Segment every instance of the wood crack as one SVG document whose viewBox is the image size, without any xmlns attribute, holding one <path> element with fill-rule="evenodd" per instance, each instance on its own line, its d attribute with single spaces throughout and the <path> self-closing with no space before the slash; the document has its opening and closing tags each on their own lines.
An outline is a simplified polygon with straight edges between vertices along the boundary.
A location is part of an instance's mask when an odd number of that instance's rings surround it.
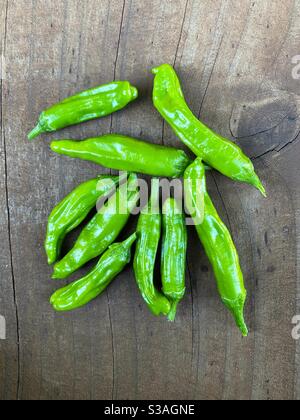
<svg viewBox="0 0 300 420">
<path fill-rule="evenodd" d="M 175 66 L 177 61 L 178 55 L 179 50 L 183 34 L 184 27 L 187 14 L 188 6 L 189 4 L 189 0 L 187 0 L 186 3 L 184 13 L 183 20 L 180 33 L 179 38 L 178 44 L 176 50 L 174 62 L 174 68 Z"/>
<path fill-rule="evenodd" d="M 114 81 L 116 78 L 117 63 L 118 61 L 120 48 L 122 32 L 123 25 L 125 13 L 126 5 L 126 0 L 124 0 L 123 3 L 121 19 L 120 28 L 119 32 L 117 48 L 116 57 L 114 68 Z"/>
<path fill-rule="evenodd" d="M 221 201 L 227 217 L 230 229 L 232 228 L 230 218 L 225 201 L 223 197 L 219 188 L 219 186 L 215 177 L 214 173 L 212 171 L 212 176 L 219 196 L 220 196 Z"/>
<path fill-rule="evenodd" d="M 292 144 L 296 144 L 299 140 L 300 130 L 299 130 L 293 139 L 281 147 L 279 146 L 277 146 L 259 155 L 252 158 L 253 161 L 255 161 L 259 159 L 267 156 L 270 154 L 275 152 L 275 153 L 279 154 L 288 147 L 292 145 Z"/>
<path fill-rule="evenodd" d="M 217 37 L 220 38 L 219 43 L 217 39 L 213 44 L 213 50 L 215 53 L 215 57 L 211 68 L 209 73 L 208 80 L 204 93 L 200 106 L 200 108 L 198 114 L 198 118 L 200 119 L 203 107 L 207 94 L 214 72 L 216 64 L 220 54 L 225 34 L 223 32 L 221 38 L 220 37 L 220 35 Z M 227 1 L 223 3 L 222 4 L 217 21 L 216 29 L 216 33 L 221 34 L 220 22 L 222 21 L 224 13 L 224 10 L 226 10 L 228 6 L 228 2 Z M 218 43 L 217 49 L 214 48 L 216 42 L 217 41 Z M 207 59 L 207 61 L 209 60 L 210 56 L 210 54 Z M 205 64 L 206 68 L 207 64 Z"/>
<path fill-rule="evenodd" d="M 191 294 L 192 319 L 192 356 L 191 365 L 192 375 L 193 373 L 194 361 L 194 357 L 197 357 L 196 365 L 195 380 L 195 387 L 197 387 L 199 375 L 199 366 L 200 354 L 200 350 L 199 339 L 197 342 L 195 339 L 195 307 L 194 303 L 195 299 L 194 298 L 193 281 L 192 270 L 191 272 L 189 261 L 187 257 L 187 269 L 190 282 Z"/>
<path fill-rule="evenodd" d="M 200 119 L 203 107 L 207 94 L 211 81 L 215 68 L 217 61 L 221 50 L 222 42 L 223 44 L 224 34 L 221 39 L 217 54 L 214 61 L 212 68 L 210 72 L 209 78 L 204 94 L 200 107 L 200 109 L 198 115 L 198 119 Z"/>
<path fill-rule="evenodd" d="M 293 7 L 291 7 L 291 11 L 289 17 L 288 29 L 286 30 L 285 35 L 281 43 L 280 47 L 277 52 L 272 64 L 272 68 L 275 65 L 283 49 L 290 34 L 291 29 L 293 22 L 295 14 L 294 12 L 295 10 L 295 0 L 294 0 L 293 5 Z"/>
<path fill-rule="evenodd" d="M 173 64 L 174 68 L 176 65 L 177 59 L 180 46 L 183 34 L 184 27 L 187 14 L 188 7 L 189 3 L 189 0 L 187 0 L 186 3 L 184 12 L 183 19 L 179 36 L 179 38 L 175 53 L 175 56 Z M 163 120 L 162 127 L 162 143 L 164 146 L 164 140 L 165 128 L 165 124 L 166 126 L 165 120 Z"/>
<path fill-rule="evenodd" d="M 121 18 L 119 33 L 118 40 L 116 55 L 115 63 L 114 64 L 113 79 L 115 82 L 116 78 L 117 66 L 119 55 L 121 41 L 122 31 L 125 13 L 126 5 L 126 0 L 124 0 L 123 3 Z M 113 115 L 111 116 L 110 133 L 112 133 L 113 123 Z"/>
<path fill-rule="evenodd" d="M 109 293 L 107 290 L 106 292 L 108 307 L 109 320 L 111 332 L 112 355 L 112 402 L 115 398 L 115 391 L 116 387 L 115 382 L 115 348 L 114 341 L 113 324 L 112 320 L 110 304 Z M 116 80 L 117 65 L 118 61 L 119 54 L 121 41 L 122 31 L 125 13 L 126 5 L 126 0 L 124 0 L 122 9 L 120 25 L 116 55 L 115 63 L 114 64 L 113 76 L 113 80 Z M 112 133 L 113 123 L 113 113 L 111 117 L 110 129 L 110 133 Z M 112 172 L 110 169 L 110 174 L 112 174 Z"/>
<path fill-rule="evenodd" d="M 21 372 L 20 365 L 20 330 L 19 315 L 17 299 L 15 277 L 13 259 L 12 242 L 11 223 L 11 219 L 9 201 L 8 174 L 7 148 L 6 145 L 6 135 L 4 118 L 3 105 L 4 101 L 3 84 L 3 79 L 1 79 L 1 116 L 2 132 L 4 155 L 5 179 L 5 197 L 7 212 L 8 243 L 9 247 L 10 261 L 12 281 L 13 295 L 16 323 L 17 343 L 17 380 L 16 399 L 19 400 L 20 398 L 20 376 Z M 3 55 L 5 58 L 6 48 L 6 44 L 8 28 L 8 0 L 6 1 L 5 18 L 5 22 L 3 46 Z"/>
<path fill-rule="evenodd" d="M 80 75 L 80 67 L 82 51 L 82 42 L 83 30 L 82 32 L 84 20 L 85 20 L 86 9 L 84 6 L 82 13 L 82 17 L 80 21 L 80 25 L 79 40 L 78 52 L 77 69 L 77 84 L 79 83 Z"/>
<path fill-rule="evenodd" d="M 289 116 L 289 114 L 285 115 L 278 123 L 271 127 L 260 131 L 258 131 L 252 134 L 240 136 L 236 136 L 233 132 L 233 130 L 231 126 L 231 119 L 233 115 L 234 109 L 233 107 L 233 109 L 230 120 L 230 132 L 233 138 L 238 139 L 236 140 L 241 140 L 250 138 L 267 133 L 268 132 L 274 130 L 280 126 Z"/>
<path fill-rule="evenodd" d="M 109 293 L 108 291 L 106 292 L 108 307 L 109 319 L 111 332 L 111 336 L 112 352 L 112 363 L 113 373 L 112 378 L 113 376 L 112 393 L 112 401 L 114 401 L 115 397 L 115 353 L 114 336 L 112 319 L 111 314 L 110 301 L 109 297 Z"/>
<path fill-rule="evenodd" d="M 230 218 L 225 201 L 221 193 L 219 186 L 215 177 L 214 173 L 212 173 L 212 175 L 214 182 L 216 186 L 217 191 L 222 203 L 223 207 L 225 211 L 228 222 L 229 227 L 231 232 L 230 232 L 232 235 L 232 227 Z M 225 361 L 225 371 L 227 370 L 228 358 L 229 338 L 230 332 L 227 332 L 226 337 L 226 342 Z M 226 376 L 223 385 L 223 390 L 222 392 L 224 396 L 226 384 Z M 227 316 L 228 318 L 228 314 L 227 312 Z"/>
</svg>

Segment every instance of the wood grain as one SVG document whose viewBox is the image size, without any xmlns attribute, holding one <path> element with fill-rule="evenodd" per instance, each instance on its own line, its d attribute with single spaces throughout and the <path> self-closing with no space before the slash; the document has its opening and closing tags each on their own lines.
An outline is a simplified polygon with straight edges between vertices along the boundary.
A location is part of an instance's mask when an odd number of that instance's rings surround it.
<svg viewBox="0 0 300 420">
<path fill-rule="evenodd" d="M 300 292 L 299 280 L 300 204 L 299 185 L 300 81 L 292 78 L 293 57 L 299 54 L 300 1 L 251 0 L 154 0 L 150 2 L 139 0 L 1 0 L 0 37 L 6 72 L 1 84 L 0 203 L 0 314 L 6 317 L 8 328 L 7 341 L 0 341 L 0 400 L 71 399 L 211 399 L 300 399 L 300 346 L 292 337 L 292 318 L 300 312 L 299 302 Z M 183 146 L 153 108 L 151 101 L 152 79 L 151 68 L 164 62 L 174 64 L 182 80 L 185 93 L 192 110 L 215 130 L 239 143 L 251 157 L 268 190 L 268 199 L 264 199 L 250 187 L 232 182 L 213 172 L 209 177 L 209 187 L 217 208 L 231 230 L 239 251 L 248 291 L 247 318 L 251 331 L 248 339 L 242 339 L 227 311 L 219 301 L 211 268 L 193 229 L 189 229 L 188 292 L 174 324 L 151 317 L 138 292 L 131 268 L 127 269 L 100 298 L 85 308 L 67 315 L 54 314 L 48 302 L 52 291 L 64 284 L 51 281 L 51 268 L 47 267 L 43 246 L 47 217 L 53 206 L 79 183 L 104 170 L 94 165 L 56 156 L 49 151 L 48 141 L 54 138 L 81 138 L 115 132 L 179 147 Z M 81 125 L 28 143 L 25 135 L 34 125 L 41 110 L 74 92 L 115 79 L 129 79 L 140 89 L 140 99 L 125 110 L 105 119 Z M 121 237 L 128 235 L 136 226 L 133 218 Z M 77 233 L 67 241 L 66 250 L 71 246 Z"/>
</svg>

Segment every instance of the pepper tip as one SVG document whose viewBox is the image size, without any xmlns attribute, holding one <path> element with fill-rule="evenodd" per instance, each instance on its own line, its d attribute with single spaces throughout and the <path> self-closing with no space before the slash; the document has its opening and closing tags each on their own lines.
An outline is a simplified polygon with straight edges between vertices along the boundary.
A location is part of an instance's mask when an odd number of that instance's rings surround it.
<svg viewBox="0 0 300 420">
<path fill-rule="evenodd" d="M 259 190 L 264 197 L 267 198 L 267 195 L 266 190 L 259 177 L 255 174 L 254 178 L 252 179 L 251 184 L 252 185 Z"/>
<path fill-rule="evenodd" d="M 137 99 L 139 95 L 138 89 L 135 87 L 131 86 L 131 91 L 132 97 L 133 99 Z"/>
<path fill-rule="evenodd" d="M 265 198 L 267 198 L 267 195 L 266 190 L 262 183 L 261 184 L 260 180 L 257 186 L 258 189 Z"/>
<path fill-rule="evenodd" d="M 260 190 L 261 192 L 264 197 L 264 198 L 268 198 L 268 196 L 264 187 Z"/>
<path fill-rule="evenodd" d="M 58 153 L 59 151 L 59 146 L 61 142 L 56 141 L 52 141 L 50 144 L 50 149 L 54 152 Z"/>
<path fill-rule="evenodd" d="M 165 69 L 172 69 L 172 70 L 174 69 L 172 65 L 166 63 L 164 64 L 163 64 L 152 69 L 152 73 L 154 74 L 158 74 L 160 70 Z"/>
<path fill-rule="evenodd" d="M 55 292 L 50 298 L 50 300 L 49 301 L 52 306 L 54 306 L 55 302 L 55 298 L 56 294 Z"/>
<path fill-rule="evenodd" d="M 243 336 L 243 337 L 247 337 L 249 333 L 248 328 L 245 321 L 243 312 L 242 310 L 234 313 L 234 318 L 235 316 L 236 323 L 241 332 Z"/>
<path fill-rule="evenodd" d="M 245 323 L 243 326 L 240 326 L 240 329 L 242 333 L 242 336 L 246 338 L 247 337 L 248 337 L 249 332 L 247 327 Z"/>
<path fill-rule="evenodd" d="M 53 280 L 57 280 L 61 279 L 61 278 L 57 272 L 56 274 L 55 270 L 51 277 Z"/>
<path fill-rule="evenodd" d="M 178 303 L 180 302 L 176 301 L 173 301 L 170 312 L 169 312 L 168 316 L 168 320 L 171 322 L 175 322 L 177 311 Z"/>
</svg>

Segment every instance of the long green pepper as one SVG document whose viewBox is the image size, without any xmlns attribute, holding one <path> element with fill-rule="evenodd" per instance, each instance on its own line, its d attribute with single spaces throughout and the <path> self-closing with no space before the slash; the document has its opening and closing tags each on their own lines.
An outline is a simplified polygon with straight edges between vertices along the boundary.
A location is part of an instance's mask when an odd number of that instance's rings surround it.
<svg viewBox="0 0 300 420">
<path fill-rule="evenodd" d="M 174 321 L 176 317 L 177 307 L 180 302 L 185 296 L 186 288 L 185 280 L 186 272 L 187 235 L 187 231 L 185 217 L 182 210 L 179 206 L 177 200 L 171 198 L 166 200 L 163 209 L 163 234 L 162 257 L 161 265 L 163 292 L 165 296 L 167 296 L 172 303 L 172 307 L 168 317 L 170 321 Z"/>
<path fill-rule="evenodd" d="M 191 215 L 198 218 L 204 217 L 202 224 L 196 224 L 196 230 L 214 270 L 220 295 L 223 302 L 229 309 L 232 313 L 239 328 L 244 336 L 248 336 L 248 330 L 244 318 L 244 307 L 247 295 L 245 287 L 238 254 L 232 238 L 227 228 L 220 218 L 207 191 L 205 173 L 205 169 L 201 159 L 197 159 L 185 172 L 185 192 L 186 204 Z M 195 208 L 188 203 L 194 203 L 201 202 L 202 198 L 199 199 L 198 195 L 204 195 L 204 215 L 199 214 L 203 211 Z M 199 181 L 201 181 L 201 187 L 199 190 Z"/>
<path fill-rule="evenodd" d="M 49 218 L 45 244 L 45 248 L 49 265 L 55 263 L 58 259 L 63 241 L 67 234 L 69 233 L 81 224 L 96 205 L 96 204 L 100 198 L 108 195 L 116 189 L 119 182 L 121 181 L 119 177 L 100 176 L 100 177 L 90 180 L 82 184 L 75 189 L 56 206 L 52 212 Z"/>
<path fill-rule="evenodd" d="M 85 91 L 74 96 L 70 97 L 46 110 L 40 115 L 38 124 L 27 137 L 31 140 L 43 133 L 48 132 L 52 132 L 74 125 L 94 119 L 110 115 L 115 112 L 121 110 L 138 97 L 138 92 L 136 88 L 132 86 L 126 81 L 118 81 Z"/>
<path fill-rule="evenodd" d="M 82 231 L 72 250 L 59 262 L 54 267 L 53 279 L 64 279 L 73 273 L 78 269 L 91 260 L 101 255 L 116 239 L 127 223 L 131 213 L 137 204 L 139 199 L 138 184 L 138 180 L 136 174 L 131 174 L 126 185 L 119 188 L 114 196 L 110 198 L 104 207 L 96 215 Z"/>
<path fill-rule="evenodd" d="M 162 177 L 177 178 L 182 176 L 185 170 L 191 162 L 184 151 L 158 145 L 148 143 L 124 136 L 114 134 L 101 137 L 88 139 L 84 141 L 77 141 L 65 140 L 55 141 L 51 143 L 51 150 L 59 154 L 90 161 L 110 169 L 146 174 L 157 177 Z"/>
<path fill-rule="evenodd" d="M 152 70 L 155 77 L 153 95 L 153 101 L 155 106 L 162 116 L 170 125 L 181 140 L 186 146 L 190 148 L 195 155 L 201 158 L 209 165 L 228 177 L 236 181 L 245 182 L 255 187 L 264 195 L 266 195 L 265 189 L 256 173 L 252 162 L 242 151 L 237 145 L 215 133 L 195 117 L 186 103 L 178 77 L 174 69 L 170 65 L 166 64 Z"/>
<path fill-rule="evenodd" d="M 124 242 L 114 244 L 104 253 L 96 267 L 85 277 L 60 290 L 53 294 L 50 301 L 56 311 L 70 311 L 82 307 L 100 295 L 109 285 L 113 281 L 117 275 L 121 273 L 125 267 L 131 261 L 131 248 L 136 239 L 136 234 L 134 234 Z"/>
<path fill-rule="evenodd" d="M 152 180 L 152 189 L 150 202 L 145 210 L 141 214 L 139 218 L 137 230 L 138 239 L 134 261 L 134 270 L 137 283 L 142 296 L 151 312 L 156 316 L 164 315 L 167 316 L 172 308 L 167 298 L 158 291 L 154 284 L 154 273 L 156 260 L 161 234 L 161 215 L 159 201 L 159 179 Z"/>
</svg>

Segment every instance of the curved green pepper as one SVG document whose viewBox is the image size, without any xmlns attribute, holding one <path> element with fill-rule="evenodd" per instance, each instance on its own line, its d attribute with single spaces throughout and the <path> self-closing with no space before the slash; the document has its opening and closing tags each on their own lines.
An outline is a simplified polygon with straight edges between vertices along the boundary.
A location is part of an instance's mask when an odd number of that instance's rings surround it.
<svg viewBox="0 0 300 420">
<path fill-rule="evenodd" d="M 254 186 L 264 195 L 266 195 L 265 189 L 256 173 L 252 162 L 242 151 L 237 145 L 215 133 L 195 117 L 186 102 L 182 91 L 178 77 L 174 69 L 169 65 L 166 64 L 152 70 L 155 75 L 153 97 L 154 105 L 166 121 L 168 122 L 184 144 L 192 150 L 194 154 L 200 157 L 209 165 L 228 177 L 234 180 L 247 183 Z"/>
<path fill-rule="evenodd" d="M 80 308 L 90 302 L 101 294 L 115 278 L 119 274 L 123 271 L 125 267 L 131 261 L 131 248 L 136 239 L 136 233 L 122 243 L 117 243 L 109 247 L 109 249 L 104 253 L 96 267 L 87 275 L 83 278 L 54 293 L 50 301 L 56 311 L 69 311 Z"/>
<path fill-rule="evenodd" d="M 185 295 L 186 287 L 185 281 L 186 269 L 187 237 L 187 231 L 185 217 L 176 200 L 172 198 L 165 201 L 163 212 L 163 235 L 162 258 L 162 262 L 161 266 L 162 274 L 163 293 L 172 301 L 172 308 L 169 314 L 169 320 L 174 321 L 175 319 L 178 305 Z"/>
<path fill-rule="evenodd" d="M 64 279 L 73 273 L 89 261 L 101 255 L 116 239 L 128 221 L 131 213 L 139 199 L 138 184 L 137 175 L 131 174 L 126 185 L 119 188 L 114 196 L 109 199 L 107 204 L 103 207 L 83 230 L 73 248 L 63 259 L 54 266 L 54 270 L 53 279 Z"/>
<path fill-rule="evenodd" d="M 48 259 L 48 264 L 50 265 L 56 262 L 60 254 L 62 243 L 67 234 L 69 233 L 82 223 L 96 204 L 100 197 L 108 195 L 115 190 L 120 181 L 119 177 L 100 176 L 100 177 L 88 181 L 82 184 L 75 189 L 55 207 L 50 216 L 49 219 L 45 243 L 45 248 Z"/>
<path fill-rule="evenodd" d="M 151 199 L 146 209 L 141 214 L 139 218 L 137 230 L 138 239 L 134 261 L 134 270 L 137 283 L 140 291 L 151 312 L 156 316 L 164 315 L 168 315 L 171 309 L 171 305 L 167 298 L 156 289 L 154 283 L 154 275 L 155 265 L 161 234 L 161 216 L 159 202 L 159 180 L 152 180 L 152 188 Z"/>
<path fill-rule="evenodd" d="M 232 238 L 227 228 L 220 218 L 213 204 L 207 191 L 206 184 L 205 169 L 201 159 L 197 159 L 185 172 L 185 188 L 186 204 L 188 208 L 190 203 L 195 203 L 199 201 L 198 196 L 200 194 L 204 195 L 204 215 L 203 224 L 196 224 L 196 229 L 209 259 L 213 267 L 216 278 L 219 291 L 223 302 L 231 311 L 239 328 L 244 336 L 248 336 L 248 330 L 244 318 L 244 307 L 247 295 L 245 287 L 238 254 Z M 197 210 L 192 207 L 188 209 L 193 217 L 201 217 Z M 199 190 L 199 180 L 202 186 Z"/>
<path fill-rule="evenodd" d="M 138 97 L 138 92 L 136 88 L 132 86 L 126 81 L 114 82 L 88 90 L 66 99 L 59 103 L 44 111 L 40 116 L 38 124 L 27 137 L 31 140 L 42 134 L 46 132 L 53 132 L 64 128 L 70 126 L 101 117 L 107 116 L 122 109 Z"/>
<path fill-rule="evenodd" d="M 160 177 L 178 178 L 182 176 L 184 171 L 191 162 L 184 151 L 178 150 L 172 148 L 148 143 L 131 138 L 119 135 L 107 135 L 102 137 L 89 139 L 80 142 L 67 140 L 55 141 L 51 143 L 51 149 L 56 153 L 93 162 L 110 169 L 139 173 Z"/>
</svg>

